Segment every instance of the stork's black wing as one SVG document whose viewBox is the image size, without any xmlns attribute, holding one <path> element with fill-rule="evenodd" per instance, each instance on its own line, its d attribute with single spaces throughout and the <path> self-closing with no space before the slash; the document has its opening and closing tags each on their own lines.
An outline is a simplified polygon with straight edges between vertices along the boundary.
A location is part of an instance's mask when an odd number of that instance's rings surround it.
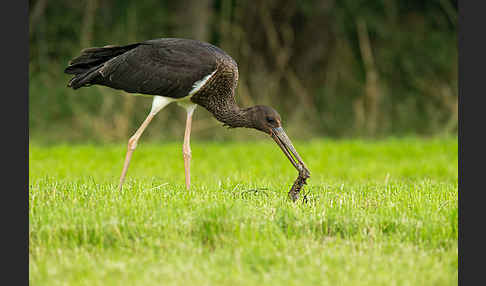
<svg viewBox="0 0 486 286">
<path fill-rule="evenodd" d="M 76 75 L 68 84 L 74 88 L 96 84 L 123 90 L 130 93 L 137 93 L 153 95 L 160 95 L 175 98 L 185 97 L 193 87 L 193 84 L 216 70 L 218 63 L 215 53 L 219 49 L 209 44 L 187 39 L 159 39 L 126 46 L 113 46 L 101 48 L 93 48 L 85 50 L 81 56 L 73 60 L 64 72 Z"/>
</svg>

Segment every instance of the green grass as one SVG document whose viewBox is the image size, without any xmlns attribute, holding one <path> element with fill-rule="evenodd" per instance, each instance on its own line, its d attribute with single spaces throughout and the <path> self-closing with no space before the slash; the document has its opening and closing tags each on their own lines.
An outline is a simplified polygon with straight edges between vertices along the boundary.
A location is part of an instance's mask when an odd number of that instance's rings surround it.
<svg viewBox="0 0 486 286">
<path fill-rule="evenodd" d="M 307 192 L 307 202 L 292 203 L 286 195 L 297 174 L 278 147 L 270 141 L 235 143 L 192 143 L 192 190 L 185 191 L 181 142 L 162 144 L 141 142 L 134 154 L 124 191 L 118 192 L 116 187 L 126 148 L 125 144 L 100 145 L 60 145 L 48 146 L 31 143 L 29 158 L 29 277 L 31 285 L 401 285 L 457 285 L 458 263 L 458 225 L 457 188 L 458 172 L 457 139 L 420 139 L 409 138 L 375 141 L 347 140 L 317 140 L 293 143 L 311 170 L 311 177 L 303 192 Z"/>
</svg>

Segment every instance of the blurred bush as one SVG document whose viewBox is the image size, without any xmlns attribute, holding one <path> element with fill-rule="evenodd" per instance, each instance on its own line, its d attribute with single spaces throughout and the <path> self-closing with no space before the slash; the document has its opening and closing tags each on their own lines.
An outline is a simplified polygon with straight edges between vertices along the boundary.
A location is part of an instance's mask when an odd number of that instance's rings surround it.
<svg viewBox="0 0 486 286">
<path fill-rule="evenodd" d="M 240 75 L 236 98 L 240 105 L 269 104 L 280 112 L 291 137 L 303 139 L 318 136 L 343 137 L 374 137 L 410 135 L 431 136 L 457 133 L 458 112 L 457 63 L 457 2 L 448 0 L 411 1 L 403 0 L 353 0 L 247 1 L 225 0 L 130 1 L 98 0 L 75 1 L 65 0 L 30 0 L 29 130 L 31 138 L 39 140 L 79 140 L 112 141 L 127 140 L 143 120 L 150 108 L 151 98 L 135 97 L 123 92 L 95 86 L 74 91 L 66 87 L 69 77 L 62 72 L 69 60 L 86 47 L 128 43 L 163 37 L 183 37 L 208 41 L 224 49 L 238 62 Z M 161 140 L 182 138 L 186 112 L 174 105 L 161 112 L 143 137 Z M 254 138 L 261 135 L 247 131 L 228 132 L 221 129 L 220 125 L 204 108 L 198 108 L 193 125 L 193 137 L 209 139 L 233 139 Z"/>
</svg>

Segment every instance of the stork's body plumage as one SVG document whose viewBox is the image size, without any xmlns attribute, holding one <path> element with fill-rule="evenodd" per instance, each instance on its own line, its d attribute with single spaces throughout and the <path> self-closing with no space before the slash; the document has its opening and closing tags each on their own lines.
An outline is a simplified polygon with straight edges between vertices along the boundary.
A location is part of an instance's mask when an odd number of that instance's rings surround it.
<svg viewBox="0 0 486 286">
<path fill-rule="evenodd" d="M 68 86 L 74 89 L 97 84 L 134 93 L 154 96 L 151 111 L 140 127 L 130 139 L 119 186 L 121 188 L 134 150 L 141 135 L 154 116 L 169 103 L 176 102 L 187 110 L 187 118 L 183 149 L 186 177 L 186 188 L 190 188 L 190 160 L 191 154 L 189 145 L 192 115 L 197 105 L 202 106 L 214 115 L 216 119 L 231 127 L 245 127 L 257 129 L 272 136 L 295 167 L 305 176 L 309 177 L 309 171 L 282 129 L 280 115 L 269 106 L 256 106 L 242 109 L 235 102 L 235 91 L 238 79 L 237 63 L 221 49 L 208 43 L 187 39 L 163 38 L 122 46 L 108 46 L 97 48 L 89 48 L 82 51 L 80 56 L 71 61 L 64 72 L 75 76 L 69 81 Z"/>
</svg>

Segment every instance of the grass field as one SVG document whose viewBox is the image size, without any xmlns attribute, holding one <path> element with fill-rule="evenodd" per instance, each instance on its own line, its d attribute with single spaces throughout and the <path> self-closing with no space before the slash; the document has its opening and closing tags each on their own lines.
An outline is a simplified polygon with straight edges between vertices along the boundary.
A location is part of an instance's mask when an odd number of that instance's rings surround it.
<svg viewBox="0 0 486 286">
<path fill-rule="evenodd" d="M 457 285 L 458 263 L 458 183 L 458 139 L 425 139 L 407 138 L 376 141 L 346 140 L 317 140 L 293 143 L 312 172 L 304 191 L 307 195 L 307 202 L 291 203 L 286 194 L 298 174 L 273 141 L 232 143 L 192 143 L 192 190 L 185 191 L 181 142 L 161 144 L 141 142 L 134 154 L 124 190 L 120 193 L 116 188 L 126 149 L 125 144 L 97 145 L 61 145 L 47 146 L 31 142 L 29 156 L 29 268 L 31 285 L 385 285 Z"/>
</svg>

